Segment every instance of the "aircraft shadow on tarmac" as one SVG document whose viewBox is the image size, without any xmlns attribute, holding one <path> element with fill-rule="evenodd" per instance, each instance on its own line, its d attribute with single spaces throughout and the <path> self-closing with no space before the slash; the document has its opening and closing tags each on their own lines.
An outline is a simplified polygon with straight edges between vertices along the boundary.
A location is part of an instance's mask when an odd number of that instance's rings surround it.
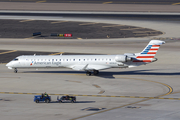
<svg viewBox="0 0 180 120">
<path fill-rule="evenodd" d="M 129 75 L 127 76 L 132 75 L 152 75 L 163 76 L 167 76 L 180 75 L 180 72 L 159 72 L 158 73 L 159 69 L 152 69 L 148 70 L 141 70 L 125 71 L 110 72 L 106 71 L 100 71 L 99 75 L 91 75 L 94 76 L 106 78 L 113 78 L 111 79 L 115 78 L 114 75 Z M 25 71 L 22 73 L 60 73 L 72 75 L 70 74 L 84 74 L 85 76 L 85 72 L 81 71 Z"/>
<path fill-rule="evenodd" d="M 77 101 L 74 103 L 95 103 L 95 101 Z M 60 103 L 57 101 L 52 101 L 49 103 Z M 60 104 L 67 103 L 71 103 L 69 102 L 64 102 Z M 43 102 L 38 102 L 41 103 L 45 103 Z"/>
</svg>

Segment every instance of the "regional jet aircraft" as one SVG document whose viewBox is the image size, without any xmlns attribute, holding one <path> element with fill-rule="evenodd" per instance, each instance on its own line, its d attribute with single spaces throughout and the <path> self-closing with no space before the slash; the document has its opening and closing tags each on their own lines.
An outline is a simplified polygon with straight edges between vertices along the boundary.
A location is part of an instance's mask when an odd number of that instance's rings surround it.
<svg viewBox="0 0 180 120">
<path fill-rule="evenodd" d="M 7 64 L 5 65 L 10 69 L 14 69 L 14 72 L 17 73 L 17 69 L 24 68 L 59 68 L 63 67 L 70 68 L 74 70 L 81 70 L 86 71 L 86 75 L 90 76 L 92 71 L 94 75 L 96 75 L 100 72 L 98 71 L 101 70 L 112 68 L 125 68 L 136 67 L 142 65 L 143 65 L 157 61 L 157 60 L 158 59 L 154 58 L 160 46 L 161 45 L 166 43 L 164 41 L 156 40 L 151 40 L 147 46 L 146 46 L 142 52 L 138 53 L 126 53 L 122 55 L 56 55 L 52 56 L 48 55 L 25 55 L 19 56 L 14 59 Z"/>
</svg>

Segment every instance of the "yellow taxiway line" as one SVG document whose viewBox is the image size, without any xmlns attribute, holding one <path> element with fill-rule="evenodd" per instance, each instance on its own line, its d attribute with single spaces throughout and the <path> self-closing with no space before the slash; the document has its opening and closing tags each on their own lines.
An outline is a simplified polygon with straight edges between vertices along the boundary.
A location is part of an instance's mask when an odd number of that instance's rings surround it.
<svg viewBox="0 0 180 120">
<path fill-rule="evenodd" d="M 63 54 L 65 52 L 61 52 L 57 53 L 51 54 L 49 55 L 54 55 Z"/>
<path fill-rule="evenodd" d="M 176 3 L 171 4 L 173 5 L 179 5 L 180 3 L 180 2 Z"/>
<path fill-rule="evenodd" d="M 124 98 L 137 98 L 152 99 L 161 99 L 176 100 L 180 100 L 180 98 L 170 98 L 156 97 L 148 97 L 134 96 L 118 96 L 104 95 L 88 95 L 74 94 L 50 94 L 52 93 L 48 94 L 49 95 L 54 95 L 67 96 L 65 95 L 74 96 L 79 96 L 94 97 L 109 97 Z M 28 93 L 14 92 L 0 92 L 0 94 L 19 94 L 34 95 L 40 95 L 43 93 Z"/>
<path fill-rule="evenodd" d="M 34 19 L 28 19 L 30 20 L 24 20 L 18 22 L 23 22 L 34 21 Z"/>
<path fill-rule="evenodd" d="M 107 2 L 103 2 L 103 4 L 108 4 L 113 2 L 111 1 Z"/>
<path fill-rule="evenodd" d="M 94 24 L 98 24 L 98 22 L 94 22 L 90 23 L 83 23 L 78 25 L 87 25 Z"/>
<path fill-rule="evenodd" d="M 13 51 L 1 52 L 0 54 L 5 54 L 15 52 L 18 50 L 11 50 Z"/>
</svg>

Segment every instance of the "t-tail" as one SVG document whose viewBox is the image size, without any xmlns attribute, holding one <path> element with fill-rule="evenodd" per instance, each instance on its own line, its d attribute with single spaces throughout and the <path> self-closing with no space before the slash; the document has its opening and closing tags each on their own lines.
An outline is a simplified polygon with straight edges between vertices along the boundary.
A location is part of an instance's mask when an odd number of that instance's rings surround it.
<svg viewBox="0 0 180 120">
<path fill-rule="evenodd" d="M 164 41 L 156 40 L 151 40 L 147 46 L 146 46 L 142 52 L 134 54 L 136 55 L 136 59 L 133 60 L 133 62 L 135 62 L 148 63 L 156 61 L 158 60 L 155 58 L 154 58 L 160 46 L 161 45 L 166 43 Z"/>
</svg>

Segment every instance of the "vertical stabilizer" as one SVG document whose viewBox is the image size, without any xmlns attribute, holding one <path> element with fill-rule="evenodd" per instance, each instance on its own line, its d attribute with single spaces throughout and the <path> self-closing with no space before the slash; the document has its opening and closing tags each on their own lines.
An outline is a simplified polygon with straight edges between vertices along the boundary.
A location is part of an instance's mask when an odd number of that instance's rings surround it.
<svg viewBox="0 0 180 120">
<path fill-rule="evenodd" d="M 136 56 L 136 60 L 132 61 L 135 62 L 153 62 L 155 60 L 154 57 L 156 54 L 160 46 L 161 45 L 166 43 L 164 41 L 156 40 L 151 40 L 149 43 L 144 49 L 141 53 L 137 53 Z"/>
</svg>

